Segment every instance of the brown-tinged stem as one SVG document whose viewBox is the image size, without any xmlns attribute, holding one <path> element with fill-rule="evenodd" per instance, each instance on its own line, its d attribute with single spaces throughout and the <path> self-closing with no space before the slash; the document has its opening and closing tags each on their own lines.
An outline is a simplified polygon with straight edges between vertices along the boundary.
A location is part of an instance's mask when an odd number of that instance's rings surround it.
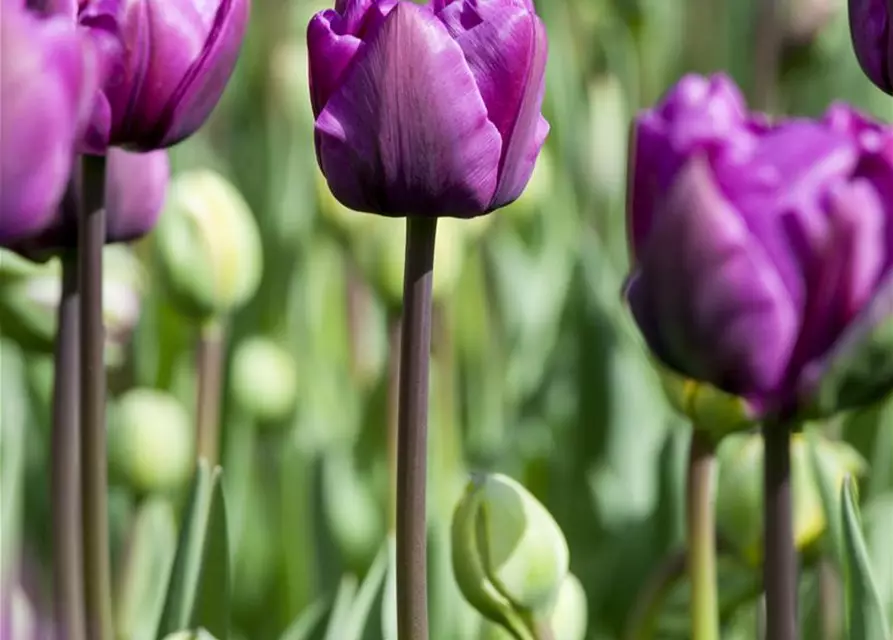
<svg viewBox="0 0 893 640">
<path fill-rule="evenodd" d="M 84 640 L 83 568 L 82 563 L 80 473 L 80 448 L 78 426 L 79 376 L 78 318 L 80 303 L 77 253 L 67 250 L 61 254 L 62 274 L 62 290 L 57 315 L 52 417 L 51 472 L 51 485 L 54 588 L 54 612 L 59 640 Z M 65 200 L 72 203 L 76 220 L 77 196 L 73 194 Z"/>
<path fill-rule="evenodd" d="M 840 579 L 833 562 L 826 558 L 821 558 L 819 565 L 819 591 L 821 628 L 822 640 L 838 640 L 841 636 L 842 624 L 841 597 L 842 599 Z"/>
<path fill-rule="evenodd" d="M 705 432 L 693 429 L 691 439 L 687 483 L 687 498 L 688 572 L 691 585 L 691 610 L 692 640 L 719 640 L 719 604 L 718 600 L 714 498 L 714 484 L 716 463 L 714 443 Z"/>
<path fill-rule="evenodd" d="M 106 160 L 101 156 L 82 156 L 82 202 L 78 237 L 79 275 L 81 286 L 80 330 L 81 344 L 80 365 L 81 379 L 80 408 L 81 449 L 82 453 L 81 482 L 83 513 L 83 539 L 84 585 L 87 637 L 91 640 L 113 640 L 112 621 L 107 494 L 107 464 L 105 410 L 106 406 L 106 383 L 104 361 L 104 338 L 102 278 L 103 270 L 103 250 L 106 234 L 106 216 L 104 201 Z"/>
<path fill-rule="evenodd" d="M 791 463 L 790 459 L 791 425 L 785 421 L 766 421 L 763 426 L 763 436 L 765 449 L 764 470 L 764 528 L 765 554 L 763 566 L 764 585 L 766 600 L 766 620 L 767 640 L 794 640 L 798 639 L 796 610 L 797 580 L 796 554 L 794 543 L 791 486 Z"/>
<path fill-rule="evenodd" d="M 398 637 L 402 640 L 428 640 L 426 541 L 427 434 L 433 267 L 437 219 L 424 217 L 408 217 L 407 222 L 400 374 L 398 422 L 397 507 L 397 556 L 396 560 Z"/>
<path fill-rule="evenodd" d="M 400 376 L 400 355 L 401 325 L 399 313 L 391 313 L 388 322 L 389 341 L 388 360 L 387 417 L 387 445 L 389 480 L 389 501 L 388 522 L 389 532 L 394 533 L 396 529 L 397 515 L 397 479 L 398 457 L 398 427 Z"/>
<path fill-rule="evenodd" d="M 212 468 L 217 464 L 219 456 L 220 412 L 224 351 L 223 328 L 221 324 L 215 321 L 208 321 L 201 327 L 198 341 L 197 358 L 196 459 L 204 458 Z"/>
</svg>

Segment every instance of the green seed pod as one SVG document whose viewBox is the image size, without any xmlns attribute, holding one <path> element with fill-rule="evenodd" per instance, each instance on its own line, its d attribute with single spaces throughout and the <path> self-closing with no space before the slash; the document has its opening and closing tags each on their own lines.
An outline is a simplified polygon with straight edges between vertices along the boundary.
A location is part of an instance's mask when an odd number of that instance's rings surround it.
<svg viewBox="0 0 893 640">
<path fill-rule="evenodd" d="M 666 397 L 673 408 L 691 421 L 695 428 L 711 435 L 714 439 L 718 440 L 727 434 L 752 428 L 756 423 L 754 416 L 745 400 L 722 391 L 707 383 L 685 378 L 652 360 L 653 365 L 657 371 Z"/>
<path fill-rule="evenodd" d="M 10 252 L 0 250 L 0 322 L 3 333 L 31 352 L 52 353 L 56 333 L 57 309 L 61 294 L 61 265 L 58 258 L 53 258 L 44 263 L 32 263 Z M 106 332 L 106 363 L 114 367 L 123 361 L 125 347 L 140 316 L 141 301 L 145 286 L 145 276 L 142 266 L 131 250 L 122 245 L 110 245 L 104 248 L 103 314 Z"/>
<path fill-rule="evenodd" d="M 587 601 L 585 592 L 578 578 L 569 573 L 562 585 L 553 611 L 549 619 L 549 623 L 554 640 L 585 640 L 588 622 L 587 617 Z M 513 636 L 503 627 L 488 621 L 484 621 L 481 626 L 478 640 L 514 640 Z"/>
<path fill-rule="evenodd" d="M 189 479 L 193 466 L 193 431 L 189 415 L 183 406 L 171 395 L 154 389 L 138 388 L 129 391 L 119 399 L 109 430 L 109 456 L 111 469 L 115 474 L 129 482 L 136 490 L 146 493 L 176 489 Z"/>
<path fill-rule="evenodd" d="M 763 531 L 763 441 L 760 434 L 731 434 L 720 443 L 717 454 L 719 472 L 718 477 L 716 507 L 717 528 L 722 536 L 731 543 L 747 562 L 757 566 L 762 561 Z M 809 438 L 799 433 L 793 436 L 791 447 L 791 467 L 794 514 L 794 535 L 797 548 L 802 551 L 811 548 L 825 532 L 828 526 L 828 517 L 823 508 L 818 479 L 810 459 L 811 452 L 816 454 L 823 462 L 821 473 L 831 474 L 830 483 L 839 490 L 846 474 L 863 474 L 867 465 L 856 451 L 844 443 L 831 441 L 821 437 Z M 809 447 L 816 447 L 814 453 Z"/>
<path fill-rule="evenodd" d="M 160 274 L 176 305 L 184 314 L 203 320 L 229 313 L 246 303 L 256 293 L 262 275 L 262 246 L 257 224 L 244 198 L 227 180 L 210 170 L 196 170 L 178 175 L 172 181 L 165 209 L 155 230 L 154 238 Z"/>
<path fill-rule="evenodd" d="M 297 395 L 297 372 L 295 362 L 288 352 L 269 339 L 261 337 L 253 337 L 242 341 L 236 346 L 233 357 L 230 381 L 230 387 L 237 405 L 250 416 L 263 424 L 280 422 L 289 416 L 294 408 Z"/>
<path fill-rule="evenodd" d="M 200 629 L 196 631 L 179 631 L 165 637 L 164 640 L 218 640 L 212 635 L 203 629 Z"/>
<path fill-rule="evenodd" d="M 548 511 L 520 484 L 505 476 L 494 474 L 473 478 L 457 507 L 452 520 L 452 554 L 454 573 L 464 597 L 485 617 L 504 626 L 520 638 L 530 638 L 535 620 L 548 615 L 555 605 L 561 587 L 568 573 L 569 551 L 564 535 Z"/>
</svg>

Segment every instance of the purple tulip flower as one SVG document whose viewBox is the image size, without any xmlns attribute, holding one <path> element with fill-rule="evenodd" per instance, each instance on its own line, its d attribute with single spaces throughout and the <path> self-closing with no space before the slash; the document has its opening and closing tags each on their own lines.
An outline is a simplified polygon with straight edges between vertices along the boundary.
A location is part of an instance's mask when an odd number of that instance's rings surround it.
<svg viewBox="0 0 893 640">
<path fill-rule="evenodd" d="M 97 98 L 90 127 L 84 145 L 84 151 L 102 154 L 109 145 L 144 151 L 168 147 L 193 134 L 205 121 L 218 102 L 235 66 L 248 22 L 250 0 L 66 0 L 48 0 L 48 11 L 64 14 L 75 20 L 92 35 L 103 55 L 107 79 Z"/>
<path fill-rule="evenodd" d="M 308 28 L 311 103 L 314 112 L 317 158 L 335 198 L 351 209 L 393 216 L 409 215 L 471 217 L 486 213 L 514 201 L 525 188 L 550 127 L 541 114 L 547 46 L 546 32 L 530 0 L 434 0 L 424 7 L 405 0 L 337 0 L 335 9 L 323 11 L 312 18 Z"/>
<path fill-rule="evenodd" d="M 880 89 L 893 96 L 893 0 L 849 0 L 849 15 L 852 39 L 857 57 L 865 73 Z"/>
<path fill-rule="evenodd" d="M 639 116 L 636 122 L 629 199 L 629 224 L 634 264 L 627 291 L 632 312 L 652 352 L 665 364 L 685 376 L 708 383 L 749 400 L 756 414 L 792 413 L 801 409 L 826 412 L 868 401 L 893 388 L 893 349 L 881 345 L 882 328 L 893 322 L 893 127 L 878 124 L 842 105 L 833 106 L 822 121 L 789 120 L 771 126 L 748 114 L 739 92 L 722 76 L 707 79 L 691 76 L 683 79 L 658 107 Z"/>
<path fill-rule="evenodd" d="M 170 167 L 167 151 L 161 150 L 145 153 L 137 153 L 111 147 L 108 152 L 105 191 L 105 203 L 107 215 L 106 242 L 110 244 L 135 240 L 147 234 L 153 229 L 164 206 L 170 179 Z M 63 249 L 73 248 L 77 240 L 77 220 L 60 209 L 43 232 L 13 247 L 16 251 L 36 259 Z"/>
<path fill-rule="evenodd" d="M 9 246 L 40 231 L 51 220 L 66 188 L 73 160 L 75 142 L 82 132 L 97 82 L 93 51 L 65 19 L 42 19 L 25 9 L 22 2 L 3 0 L 0 27 L 0 246 Z"/>
</svg>

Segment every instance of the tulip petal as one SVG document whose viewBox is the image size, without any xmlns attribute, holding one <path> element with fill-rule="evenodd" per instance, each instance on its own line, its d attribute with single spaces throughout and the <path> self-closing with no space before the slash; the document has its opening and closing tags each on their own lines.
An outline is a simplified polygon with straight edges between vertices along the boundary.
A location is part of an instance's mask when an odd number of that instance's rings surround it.
<svg viewBox="0 0 893 640">
<path fill-rule="evenodd" d="M 111 149 L 108 155 L 108 168 L 106 189 L 107 227 L 107 242 L 126 242 L 143 236 L 153 228 L 164 204 L 170 173 L 170 168 L 167 152 L 162 150 L 146 153 L 133 153 L 118 149 Z"/>
<path fill-rule="evenodd" d="M 314 116 L 318 117 L 331 95 L 341 83 L 342 76 L 363 42 L 351 33 L 339 33 L 337 27 L 342 20 L 341 16 L 330 9 L 315 15 L 308 24 L 307 41 L 310 71 L 309 77 L 311 100 Z"/>
<path fill-rule="evenodd" d="M 340 88 L 331 97 L 316 122 L 317 148 L 322 169 L 335 196 L 348 208 L 391 215 L 435 215 L 472 216 L 486 212 L 495 190 L 501 142 L 497 129 L 486 117 L 486 108 L 462 52 L 440 21 L 426 9 L 403 1 L 394 8 L 374 38 L 362 50 Z"/>
<path fill-rule="evenodd" d="M 890 7 L 888 0 L 849 0 L 849 18 L 854 49 L 860 65 L 867 76 L 882 90 L 893 95 L 893 24 L 893 7 Z"/>
<path fill-rule="evenodd" d="M 654 110 L 647 111 L 637 117 L 632 132 L 630 186 L 627 204 L 628 233 L 633 257 L 638 255 L 650 232 L 657 204 L 670 187 L 678 170 L 689 156 L 699 150 L 715 155 L 724 150 L 733 158 L 746 157 L 756 143 L 742 94 L 728 77 L 719 74 L 708 78 L 692 75 L 685 76 Z"/>
<path fill-rule="evenodd" d="M 773 393 L 783 380 L 799 327 L 799 317 L 773 264 L 732 207 L 718 191 L 705 158 L 697 155 L 681 170 L 666 205 L 655 220 L 636 276 L 631 282 L 628 292 L 631 308 L 652 350 L 660 359 L 679 372 L 697 380 L 708 380 L 724 391 L 748 397 Z"/>
</svg>

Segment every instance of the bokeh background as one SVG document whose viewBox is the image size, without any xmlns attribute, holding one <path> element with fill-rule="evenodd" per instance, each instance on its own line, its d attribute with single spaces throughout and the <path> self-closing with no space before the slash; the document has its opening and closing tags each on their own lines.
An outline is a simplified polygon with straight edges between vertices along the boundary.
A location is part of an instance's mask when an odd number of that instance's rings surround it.
<svg viewBox="0 0 893 640">
<path fill-rule="evenodd" d="M 757 0 L 538 0 L 551 42 L 545 110 L 553 129 L 532 181 L 521 201 L 472 223 L 445 221 L 439 226 L 431 406 L 430 485 L 431 636 L 434 640 L 499 638 L 463 602 L 451 577 L 448 527 L 452 510 L 471 470 L 501 471 L 521 480 L 547 505 L 565 531 L 571 550 L 571 566 L 588 593 L 589 638 L 621 638 L 654 572 L 683 547 L 682 488 L 688 437 L 684 422 L 672 413 L 619 296 L 627 265 L 624 220 L 628 124 L 637 109 L 652 103 L 685 72 L 726 70 L 752 95 L 762 38 Z M 235 76 L 211 121 L 199 134 L 170 152 L 175 172 L 208 166 L 228 177 L 241 191 L 256 217 L 263 243 L 263 277 L 257 294 L 228 320 L 222 452 L 233 558 L 233 637 L 254 640 L 278 639 L 304 611 L 327 616 L 333 602 L 348 602 L 388 539 L 388 426 L 392 418 L 389 358 L 402 285 L 402 224 L 344 210 L 329 196 L 314 157 L 304 32 L 311 14 L 330 5 L 318 0 L 255 0 L 250 32 Z M 142 274 L 138 302 L 121 295 L 122 316 L 135 325 L 110 369 L 110 496 L 118 638 L 142 640 L 146 600 L 176 545 L 176 526 L 191 472 L 192 420 L 146 396 L 146 389 L 158 390 L 193 412 L 197 329 L 159 285 L 151 236 L 134 248 Z M 52 364 L 49 356 L 24 349 L 7 335 L 0 344 L 0 536 L 3 574 L 16 577 L 38 616 L 50 600 L 49 415 Z M 780 28 L 784 41 L 776 104 L 779 111 L 817 116 L 834 100 L 846 100 L 888 121 L 893 115 L 890 99 L 872 87 L 860 72 L 851 49 L 844 0 L 791 0 Z M 854 444 L 869 466 L 860 490 L 870 548 L 884 602 L 893 600 L 893 401 L 820 427 Z M 721 577 L 726 638 L 756 638 L 759 568 L 733 552 L 723 554 Z M 347 640 L 383 638 L 389 590 L 375 591 L 366 626 L 321 628 L 307 637 Z M 820 552 L 804 555 L 804 638 L 819 638 Z M 686 638 L 685 585 L 672 591 L 654 638 Z M 11 288 L 1 280 L 3 304 L 28 295 L 50 309 L 38 286 Z M 211 226 L 208 243 L 227 243 Z"/>
</svg>

